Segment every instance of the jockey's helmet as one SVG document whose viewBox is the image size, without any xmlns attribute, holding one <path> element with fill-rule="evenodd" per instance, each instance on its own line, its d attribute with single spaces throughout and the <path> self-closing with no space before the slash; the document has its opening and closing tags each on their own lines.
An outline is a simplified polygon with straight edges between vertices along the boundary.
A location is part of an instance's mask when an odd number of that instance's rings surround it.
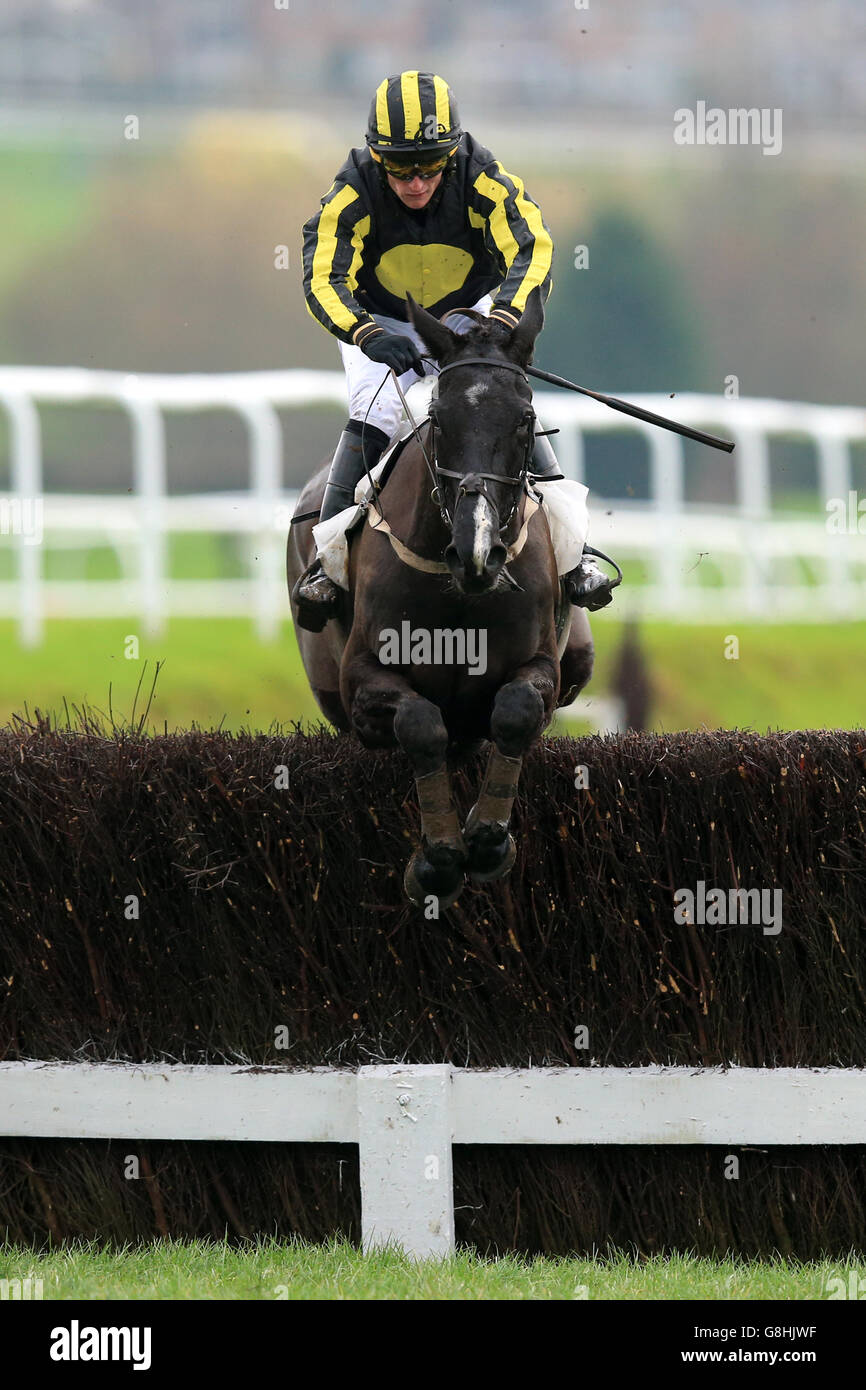
<svg viewBox="0 0 866 1390">
<path fill-rule="evenodd" d="M 452 91 L 443 78 L 433 74 L 411 70 L 384 79 L 377 89 L 371 105 L 366 140 L 374 159 L 380 163 L 390 155 L 398 155 L 402 164 L 410 156 L 410 162 L 422 164 L 431 160 L 445 160 L 456 152 L 462 133 L 459 115 Z"/>
</svg>

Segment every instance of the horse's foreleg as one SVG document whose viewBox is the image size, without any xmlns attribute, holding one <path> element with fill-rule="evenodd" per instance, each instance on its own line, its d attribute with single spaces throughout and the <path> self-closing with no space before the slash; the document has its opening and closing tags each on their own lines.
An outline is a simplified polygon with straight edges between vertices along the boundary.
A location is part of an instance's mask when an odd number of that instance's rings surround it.
<svg viewBox="0 0 866 1390">
<path fill-rule="evenodd" d="M 466 852 L 459 823 L 451 798 L 450 781 L 446 765 L 448 735 L 438 707 L 416 693 L 405 678 L 384 668 L 366 653 L 350 659 L 346 665 L 342 687 L 344 702 L 350 710 L 353 727 L 367 747 L 387 747 L 396 742 L 409 758 L 414 773 L 421 815 L 422 842 L 409 861 L 403 881 L 408 897 L 419 906 L 426 906 L 428 899 L 435 898 L 439 907 L 451 906 L 463 887 Z"/>
<path fill-rule="evenodd" d="M 468 871 L 474 882 L 487 882 L 503 877 L 511 870 L 516 854 L 516 847 L 509 826 L 524 756 L 550 720 L 558 691 L 558 675 L 554 663 L 545 658 L 520 670 L 515 678 L 497 692 L 491 719 L 492 744 L 479 797 L 469 814 L 463 830 L 469 856 Z"/>
<path fill-rule="evenodd" d="M 422 842 L 411 857 L 404 876 L 404 886 L 408 896 L 417 905 L 424 905 L 429 898 L 435 898 L 439 907 L 448 907 L 455 902 L 463 886 L 466 851 L 451 793 L 450 778 L 446 767 L 447 732 L 438 707 L 414 693 L 399 701 L 394 718 L 394 737 L 412 761 L 421 816 Z"/>
</svg>

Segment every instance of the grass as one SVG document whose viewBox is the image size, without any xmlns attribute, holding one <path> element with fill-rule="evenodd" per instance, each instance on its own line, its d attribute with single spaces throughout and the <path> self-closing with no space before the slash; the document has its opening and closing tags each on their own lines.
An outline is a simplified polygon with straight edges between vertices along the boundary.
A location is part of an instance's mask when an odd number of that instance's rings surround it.
<svg viewBox="0 0 866 1390">
<path fill-rule="evenodd" d="M 164 638 L 140 638 L 139 659 L 126 659 L 127 638 L 138 634 L 138 625 L 134 619 L 56 622 L 47 624 L 45 644 L 29 651 L 15 645 L 10 623 L 0 624 L 0 722 L 25 708 L 55 712 L 65 724 L 65 708 L 85 703 L 120 720 L 138 718 L 144 710 L 158 661 L 165 663 L 158 676 L 147 727 L 158 730 L 188 727 L 195 721 L 203 727 L 268 729 L 274 721 L 287 725 L 298 719 L 316 719 L 318 712 L 305 681 L 291 623 L 287 622 L 277 643 L 261 644 L 247 620 L 174 620 Z"/>
<path fill-rule="evenodd" d="M 135 618 L 113 620 L 57 620 L 47 623 L 44 645 L 30 650 L 19 647 L 12 620 L 0 621 L 0 724 L 26 709 L 54 713 L 65 723 L 65 709 L 85 702 L 122 720 L 142 715 L 157 663 L 162 661 L 147 727 L 157 730 L 199 726 L 262 730 L 320 717 L 303 672 L 291 623 L 286 620 L 275 643 L 260 644 L 249 620 L 172 620 L 164 636 L 152 639 L 141 633 Z M 866 644 L 866 623 L 800 627 L 739 624 L 699 627 L 647 622 L 640 632 L 654 690 L 653 728 L 668 730 L 725 727 L 755 728 L 861 727 L 866 719 L 862 678 L 862 653 Z M 622 636 L 622 623 L 602 613 L 593 619 L 598 664 L 586 697 L 606 694 Z M 739 659 L 725 659 L 726 641 L 732 630 L 739 643 Z M 126 638 L 139 636 L 138 659 L 126 659 Z"/>
<path fill-rule="evenodd" d="M 845 1261 L 804 1263 L 780 1258 L 771 1260 L 707 1259 L 684 1253 L 643 1259 L 620 1253 L 588 1260 L 508 1257 L 488 1260 L 465 1250 L 446 1260 L 414 1262 L 394 1249 L 364 1255 L 342 1240 L 319 1246 L 265 1239 L 241 1248 L 213 1241 L 165 1242 L 113 1251 L 87 1243 L 43 1254 L 18 1247 L 0 1247 L 0 1278 L 42 1279 L 44 1299 L 291 1300 L 335 1299 L 496 1300 L 714 1300 L 737 1299 L 801 1300 L 826 1298 L 833 1289 L 827 1281 L 840 1277 L 848 1289 L 850 1269 L 865 1273 L 854 1256 Z"/>
</svg>

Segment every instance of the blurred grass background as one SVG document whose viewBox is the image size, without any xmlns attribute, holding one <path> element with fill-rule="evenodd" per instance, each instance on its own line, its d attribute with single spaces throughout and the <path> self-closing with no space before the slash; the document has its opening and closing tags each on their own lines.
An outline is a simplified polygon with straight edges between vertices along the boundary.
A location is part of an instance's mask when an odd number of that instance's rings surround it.
<svg viewBox="0 0 866 1390">
<path fill-rule="evenodd" d="M 320 718 L 303 673 L 291 622 L 287 619 L 276 643 L 261 644 L 247 620 L 174 619 L 162 638 L 145 638 L 131 619 L 47 622 L 45 645 L 31 651 L 16 647 L 12 622 L 0 622 L 0 723 L 17 713 L 52 712 L 63 725 L 74 706 L 86 704 L 124 721 L 144 712 L 157 662 L 162 662 L 147 725 L 156 732 L 192 726 L 257 731 Z M 861 727 L 866 723 L 862 667 L 866 622 L 809 627 L 738 624 L 700 627 L 647 622 L 639 631 L 653 686 L 652 728 L 663 730 L 735 727 L 751 729 Z M 593 617 L 597 659 L 595 676 L 584 694 L 590 700 L 607 692 L 623 634 L 622 621 L 604 614 Z M 130 634 L 140 635 L 139 660 L 126 660 L 124 642 Z M 739 639 L 739 659 L 725 659 L 726 638 L 733 632 Z M 576 732 L 586 727 L 557 721 L 556 732 Z"/>
</svg>

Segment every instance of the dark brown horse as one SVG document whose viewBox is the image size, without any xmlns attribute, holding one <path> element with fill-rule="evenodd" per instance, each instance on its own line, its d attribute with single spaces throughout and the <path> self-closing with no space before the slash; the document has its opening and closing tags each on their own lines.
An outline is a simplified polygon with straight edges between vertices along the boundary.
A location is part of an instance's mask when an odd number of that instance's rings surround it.
<svg viewBox="0 0 866 1390">
<path fill-rule="evenodd" d="M 339 730 L 354 731 L 367 748 L 401 747 L 413 766 L 421 813 L 422 841 L 407 866 L 404 887 L 415 904 L 448 906 L 458 897 L 466 872 L 475 882 L 501 878 L 512 866 L 516 849 L 508 827 L 523 757 L 541 735 L 559 705 L 568 704 L 591 677 L 594 650 L 587 616 L 562 599 L 546 516 L 533 500 L 527 479 L 537 425 L 526 372 L 544 316 L 540 294 L 534 291 L 516 330 L 486 319 L 459 336 L 409 299 L 411 321 L 441 370 L 437 396 L 419 440 L 411 439 L 350 544 L 349 586 L 343 613 L 317 634 L 295 627 L 308 679 L 321 710 Z M 462 830 L 452 802 L 447 759 L 489 740 L 492 744 L 482 788 Z M 289 591 L 314 555 L 311 520 L 291 527 L 287 560 Z M 297 516 L 319 506 L 328 469 L 321 469 L 302 491 Z"/>
</svg>

